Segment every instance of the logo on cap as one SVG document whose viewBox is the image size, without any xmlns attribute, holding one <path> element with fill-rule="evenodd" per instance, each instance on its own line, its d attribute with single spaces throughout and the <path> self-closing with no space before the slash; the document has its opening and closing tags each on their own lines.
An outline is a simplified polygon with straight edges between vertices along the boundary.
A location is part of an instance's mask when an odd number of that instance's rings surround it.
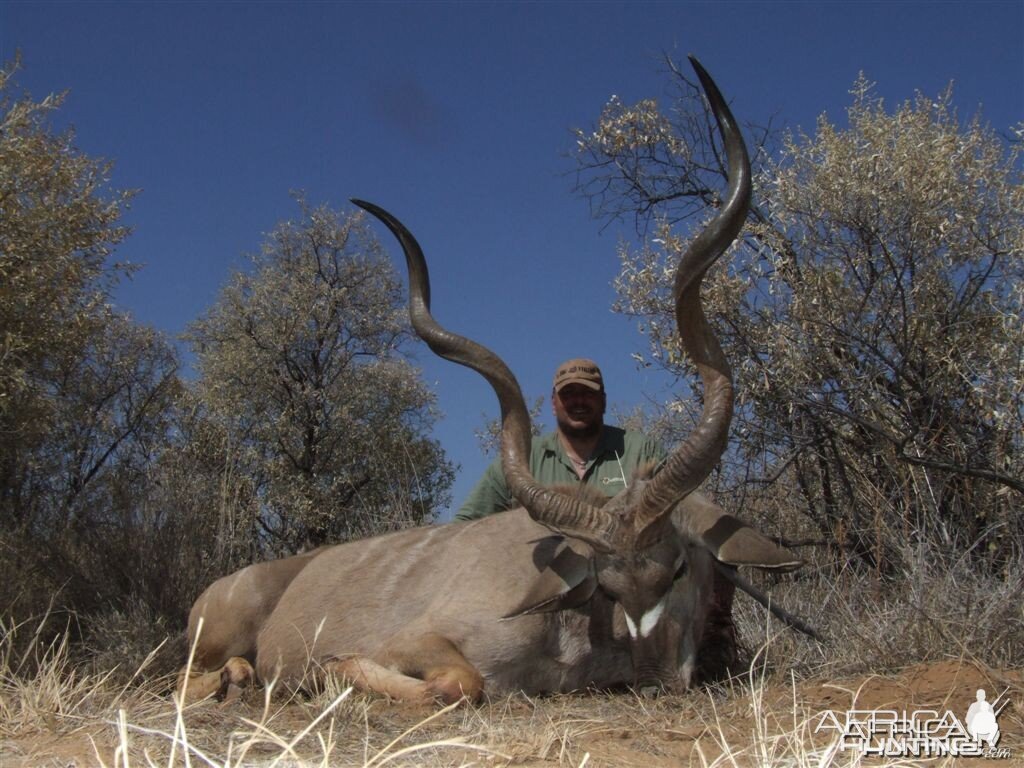
<svg viewBox="0 0 1024 768">
<path fill-rule="evenodd" d="M 580 384 L 596 391 L 603 391 L 603 379 L 600 369 L 594 361 L 587 359 L 580 358 L 568 360 L 558 367 L 554 380 L 554 388 L 556 393 L 569 384 Z"/>
</svg>

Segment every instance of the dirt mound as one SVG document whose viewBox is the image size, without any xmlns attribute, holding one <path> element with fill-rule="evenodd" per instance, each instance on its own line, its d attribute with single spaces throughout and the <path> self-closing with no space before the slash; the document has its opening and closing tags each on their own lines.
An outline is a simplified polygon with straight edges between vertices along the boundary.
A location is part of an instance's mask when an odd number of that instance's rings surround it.
<svg viewBox="0 0 1024 768">
<path fill-rule="evenodd" d="M 801 693 L 807 703 L 822 709 L 935 709 L 940 711 L 951 710 L 962 714 L 975 699 L 976 690 L 983 689 L 990 693 L 992 698 L 1007 689 L 1020 691 L 1022 683 L 1022 671 L 996 671 L 976 662 L 966 661 L 944 661 L 914 665 L 895 675 L 863 676 L 846 680 L 800 685 Z"/>
<path fill-rule="evenodd" d="M 962 722 L 979 689 L 985 689 L 990 701 L 1007 702 L 998 719 L 1001 734 L 998 749 L 1009 754 L 998 758 L 961 758 L 971 768 L 1024 766 L 1024 673 L 1020 670 L 996 670 L 969 660 L 952 660 L 914 665 L 897 673 L 861 676 L 832 680 L 809 680 L 787 685 L 751 686 L 717 700 L 713 697 L 691 702 L 678 713 L 677 724 L 659 728 L 656 721 L 634 729 L 615 731 L 580 741 L 590 755 L 590 765 L 700 765 L 722 760 L 729 765 L 772 765 L 790 761 L 796 764 L 851 764 L 852 751 L 837 752 L 837 731 L 817 728 L 826 712 L 834 712 L 841 723 L 849 710 L 883 710 L 900 714 L 932 710 L 941 718 L 948 710 Z M 901 765 L 914 764 L 907 760 L 893 760 Z"/>
</svg>

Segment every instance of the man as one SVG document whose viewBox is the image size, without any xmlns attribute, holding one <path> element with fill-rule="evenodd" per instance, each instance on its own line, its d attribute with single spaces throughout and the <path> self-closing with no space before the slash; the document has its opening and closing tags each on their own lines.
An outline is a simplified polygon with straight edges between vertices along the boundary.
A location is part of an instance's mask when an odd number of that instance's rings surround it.
<svg viewBox="0 0 1024 768">
<path fill-rule="evenodd" d="M 577 358 L 562 363 L 555 372 L 551 400 L 557 430 L 532 441 L 529 469 L 536 480 L 546 486 L 584 484 L 611 497 L 625 488 L 636 469 L 646 464 L 662 462 L 665 454 L 656 442 L 642 434 L 603 424 L 607 399 L 601 371 L 593 360 Z M 706 681 L 722 678 L 737 668 L 737 641 L 731 613 L 734 588 L 732 583 L 716 571 L 713 598 L 700 651 L 699 676 Z M 499 457 L 487 469 L 455 516 L 456 521 L 471 520 L 519 506 L 508 490 Z"/>
<path fill-rule="evenodd" d="M 554 378 L 551 401 L 557 430 L 532 441 L 530 470 L 536 480 L 546 486 L 584 483 L 610 497 L 622 491 L 638 467 L 661 461 L 665 455 L 657 443 L 644 435 L 604 424 L 606 397 L 601 371 L 592 360 L 579 358 L 569 360 L 558 366 Z M 518 506 L 507 487 L 499 458 L 490 465 L 455 516 L 455 520 L 470 520 Z"/>
</svg>

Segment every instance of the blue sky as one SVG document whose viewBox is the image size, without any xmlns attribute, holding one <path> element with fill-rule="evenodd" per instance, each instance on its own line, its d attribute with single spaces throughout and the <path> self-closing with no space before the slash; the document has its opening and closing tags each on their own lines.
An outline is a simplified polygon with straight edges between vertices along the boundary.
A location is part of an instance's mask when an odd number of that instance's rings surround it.
<svg viewBox="0 0 1024 768">
<path fill-rule="evenodd" d="M 841 124 L 854 78 L 863 71 L 890 105 L 922 92 L 934 96 L 951 81 L 962 118 L 978 112 L 1000 131 L 1024 118 L 1024 0 L 959 2 L 391 3 L 14 3 L 0 0 L 0 60 L 24 54 L 18 83 L 35 97 L 69 89 L 61 119 L 73 125 L 82 151 L 114 160 L 113 185 L 141 190 L 126 220 L 136 229 L 116 256 L 144 266 L 118 293 L 116 300 L 139 320 L 176 335 L 211 305 L 224 282 L 276 223 L 296 213 L 290 190 L 304 190 L 310 202 L 342 206 L 353 196 L 376 202 L 398 215 L 421 241 L 431 266 L 435 314 L 441 322 L 490 346 L 511 364 L 529 399 L 549 391 L 553 368 L 564 358 L 589 355 L 603 364 L 612 406 L 626 409 L 650 396 L 664 400 L 670 381 L 636 369 L 629 354 L 645 346 L 629 320 L 611 314 L 617 243 L 637 237 L 629 224 L 606 226 L 590 218 L 586 202 L 572 194 L 572 128 L 590 126 L 612 93 L 628 103 L 666 93 L 661 55 L 698 55 L 729 99 L 739 120 L 811 129 L 822 111 Z M 492 392 L 475 374 L 436 359 L 423 347 L 416 356 L 444 414 L 436 435 L 461 470 L 453 493 L 457 506 L 486 464 L 472 431 L 497 412 Z M 400 255 L 385 229 L 379 234 L 401 269 Z"/>
</svg>

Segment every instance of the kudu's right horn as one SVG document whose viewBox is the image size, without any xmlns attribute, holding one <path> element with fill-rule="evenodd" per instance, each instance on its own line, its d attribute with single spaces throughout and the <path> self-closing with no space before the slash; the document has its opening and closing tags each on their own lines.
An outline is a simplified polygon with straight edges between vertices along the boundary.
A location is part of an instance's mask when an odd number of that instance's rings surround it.
<svg viewBox="0 0 1024 768">
<path fill-rule="evenodd" d="M 698 486 L 710 473 L 725 450 L 733 407 L 733 388 L 730 368 L 719 343 L 708 324 L 700 300 L 700 288 L 706 271 L 720 257 L 736 238 L 746 219 L 751 199 L 751 173 L 748 155 L 739 127 L 715 83 L 696 59 L 690 55 L 690 61 L 699 78 L 724 141 L 728 167 L 728 188 L 726 198 L 718 214 L 691 243 L 677 264 L 673 293 L 677 327 L 682 345 L 696 367 L 704 386 L 704 401 L 702 415 L 696 427 L 685 440 L 669 457 L 654 479 L 644 488 L 634 520 L 635 529 L 641 538 L 645 529 L 651 529 L 670 514 L 675 505 Z"/>
</svg>

